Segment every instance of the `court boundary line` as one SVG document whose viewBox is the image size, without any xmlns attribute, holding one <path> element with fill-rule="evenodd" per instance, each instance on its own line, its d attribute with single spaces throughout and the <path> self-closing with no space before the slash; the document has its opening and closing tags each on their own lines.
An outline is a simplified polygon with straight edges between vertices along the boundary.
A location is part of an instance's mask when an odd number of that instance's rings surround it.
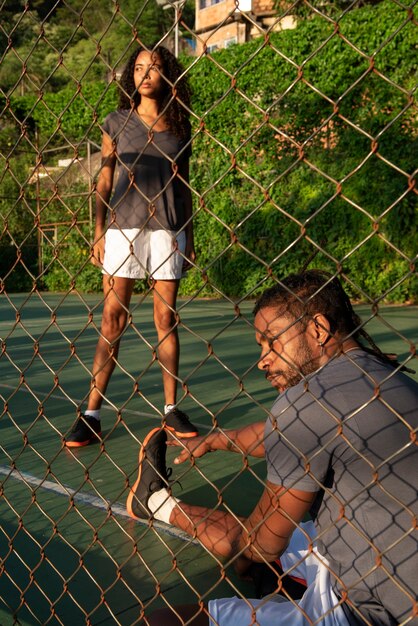
<svg viewBox="0 0 418 626">
<path fill-rule="evenodd" d="M 131 520 L 143 526 L 149 526 L 150 520 L 142 519 L 134 520 L 127 512 L 125 507 L 117 502 L 113 504 L 106 500 L 93 495 L 78 492 L 65 484 L 61 485 L 50 480 L 46 479 L 40 479 L 32 474 L 0 465 L 0 474 L 36 488 L 41 488 L 46 491 L 54 493 L 61 496 L 71 497 L 76 504 L 83 504 L 101 510 L 108 512 L 110 510 L 112 514 L 121 517 Z M 188 543 L 195 545 L 200 545 L 200 542 L 174 526 L 169 525 L 154 519 L 152 525 L 157 530 Z"/>
</svg>

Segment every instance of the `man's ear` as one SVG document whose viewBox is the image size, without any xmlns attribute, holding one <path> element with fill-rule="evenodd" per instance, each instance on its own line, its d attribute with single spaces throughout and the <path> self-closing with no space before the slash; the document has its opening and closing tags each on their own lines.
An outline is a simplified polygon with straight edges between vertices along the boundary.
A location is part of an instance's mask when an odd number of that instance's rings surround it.
<svg viewBox="0 0 418 626">
<path fill-rule="evenodd" d="M 322 314 L 318 313 L 313 316 L 313 328 L 314 336 L 319 345 L 323 345 L 327 342 L 330 337 L 331 333 L 330 328 L 330 324 L 327 318 Z"/>
</svg>

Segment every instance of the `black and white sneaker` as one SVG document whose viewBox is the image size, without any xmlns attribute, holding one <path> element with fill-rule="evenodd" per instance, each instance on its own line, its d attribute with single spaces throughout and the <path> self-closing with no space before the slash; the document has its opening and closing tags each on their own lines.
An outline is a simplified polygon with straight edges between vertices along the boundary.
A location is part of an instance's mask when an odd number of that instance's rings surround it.
<svg viewBox="0 0 418 626">
<path fill-rule="evenodd" d="M 128 514 L 135 519 L 147 519 L 152 517 L 152 513 L 148 507 L 148 500 L 153 493 L 169 486 L 168 480 L 171 470 L 167 470 L 166 465 L 166 448 L 167 434 L 163 428 L 155 428 L 148 433 L 139 452 L 139 462 L 138 475 L 136 481 L 130 491 L 128 496 L 126 505 Z"/>
<path fill-rule="evenodd" d="M 81 414 L 71 431 L 71 432 L 65 439 L 65 447 L 82 447 L 90 444 L 99 442 L 101 437 L 101 421 L 95 418 Z"/>
<path fill-rule="evenodd" d="M 193 425 L 186 414 L 178 408 L 174 408 L 163 417 L 163 424 L 167 429 L 175 434 L 179 438 L 189 438 L 196 437 L 199 433 L 198 428 Z"/>
</svg>

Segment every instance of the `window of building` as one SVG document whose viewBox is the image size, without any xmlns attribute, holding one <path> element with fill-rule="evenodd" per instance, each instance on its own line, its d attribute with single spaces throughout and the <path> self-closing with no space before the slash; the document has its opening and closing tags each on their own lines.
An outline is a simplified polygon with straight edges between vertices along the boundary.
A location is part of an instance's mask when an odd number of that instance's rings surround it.
<svg viewBox="0 0 418 626">
<path fill-rule="evenodd" d="M 226 48 L 235 44 L 237 44 L 237 37 L 235 36 L 230 38 L 229 38 L 224 41 L 224 44 L 225 48 Z"/>
<path fill-rule="evenodd" d="M 212 52 L 213 52 L 220 48 L 219 47 L 218 44 L 211 44 L 207 46 L 207 52 L 211 53 Z"/>
<path fill-rule="evenodd" d="M 200 9 L 204 9 L 208 7 L 212 6 L 221 2 L 225 0 L 199 0 L 199 7 Z"/>
</svg>

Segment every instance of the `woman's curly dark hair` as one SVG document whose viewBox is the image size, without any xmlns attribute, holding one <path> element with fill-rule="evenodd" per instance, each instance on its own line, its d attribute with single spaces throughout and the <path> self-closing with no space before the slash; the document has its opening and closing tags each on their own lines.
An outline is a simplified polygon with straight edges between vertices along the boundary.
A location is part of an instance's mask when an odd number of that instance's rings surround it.
<svg viewBox="0 0 418 626">
<path fill-rule="evenodd" d="M 187 78 L 183 75 L 184 69 L 174 55 L 164 46 L 158 45 L 149 47 L 139 46 L 133 51 L 126 64 L 120 80 L 119 109 L 130 109 L 135 108 L 139 105 L 141 97 L 135 87 L 134 80 L 134 68 L 137 57 L 143 51 L 153 52 L 159 55 L 162 65 L 163 82 L 165 86 L 159 108 L 159 112 L 164 114 L 168 127 L 177 137 L 187 140 L 190 136 L 190 111 L 191 91 Z"/>
</svg>

